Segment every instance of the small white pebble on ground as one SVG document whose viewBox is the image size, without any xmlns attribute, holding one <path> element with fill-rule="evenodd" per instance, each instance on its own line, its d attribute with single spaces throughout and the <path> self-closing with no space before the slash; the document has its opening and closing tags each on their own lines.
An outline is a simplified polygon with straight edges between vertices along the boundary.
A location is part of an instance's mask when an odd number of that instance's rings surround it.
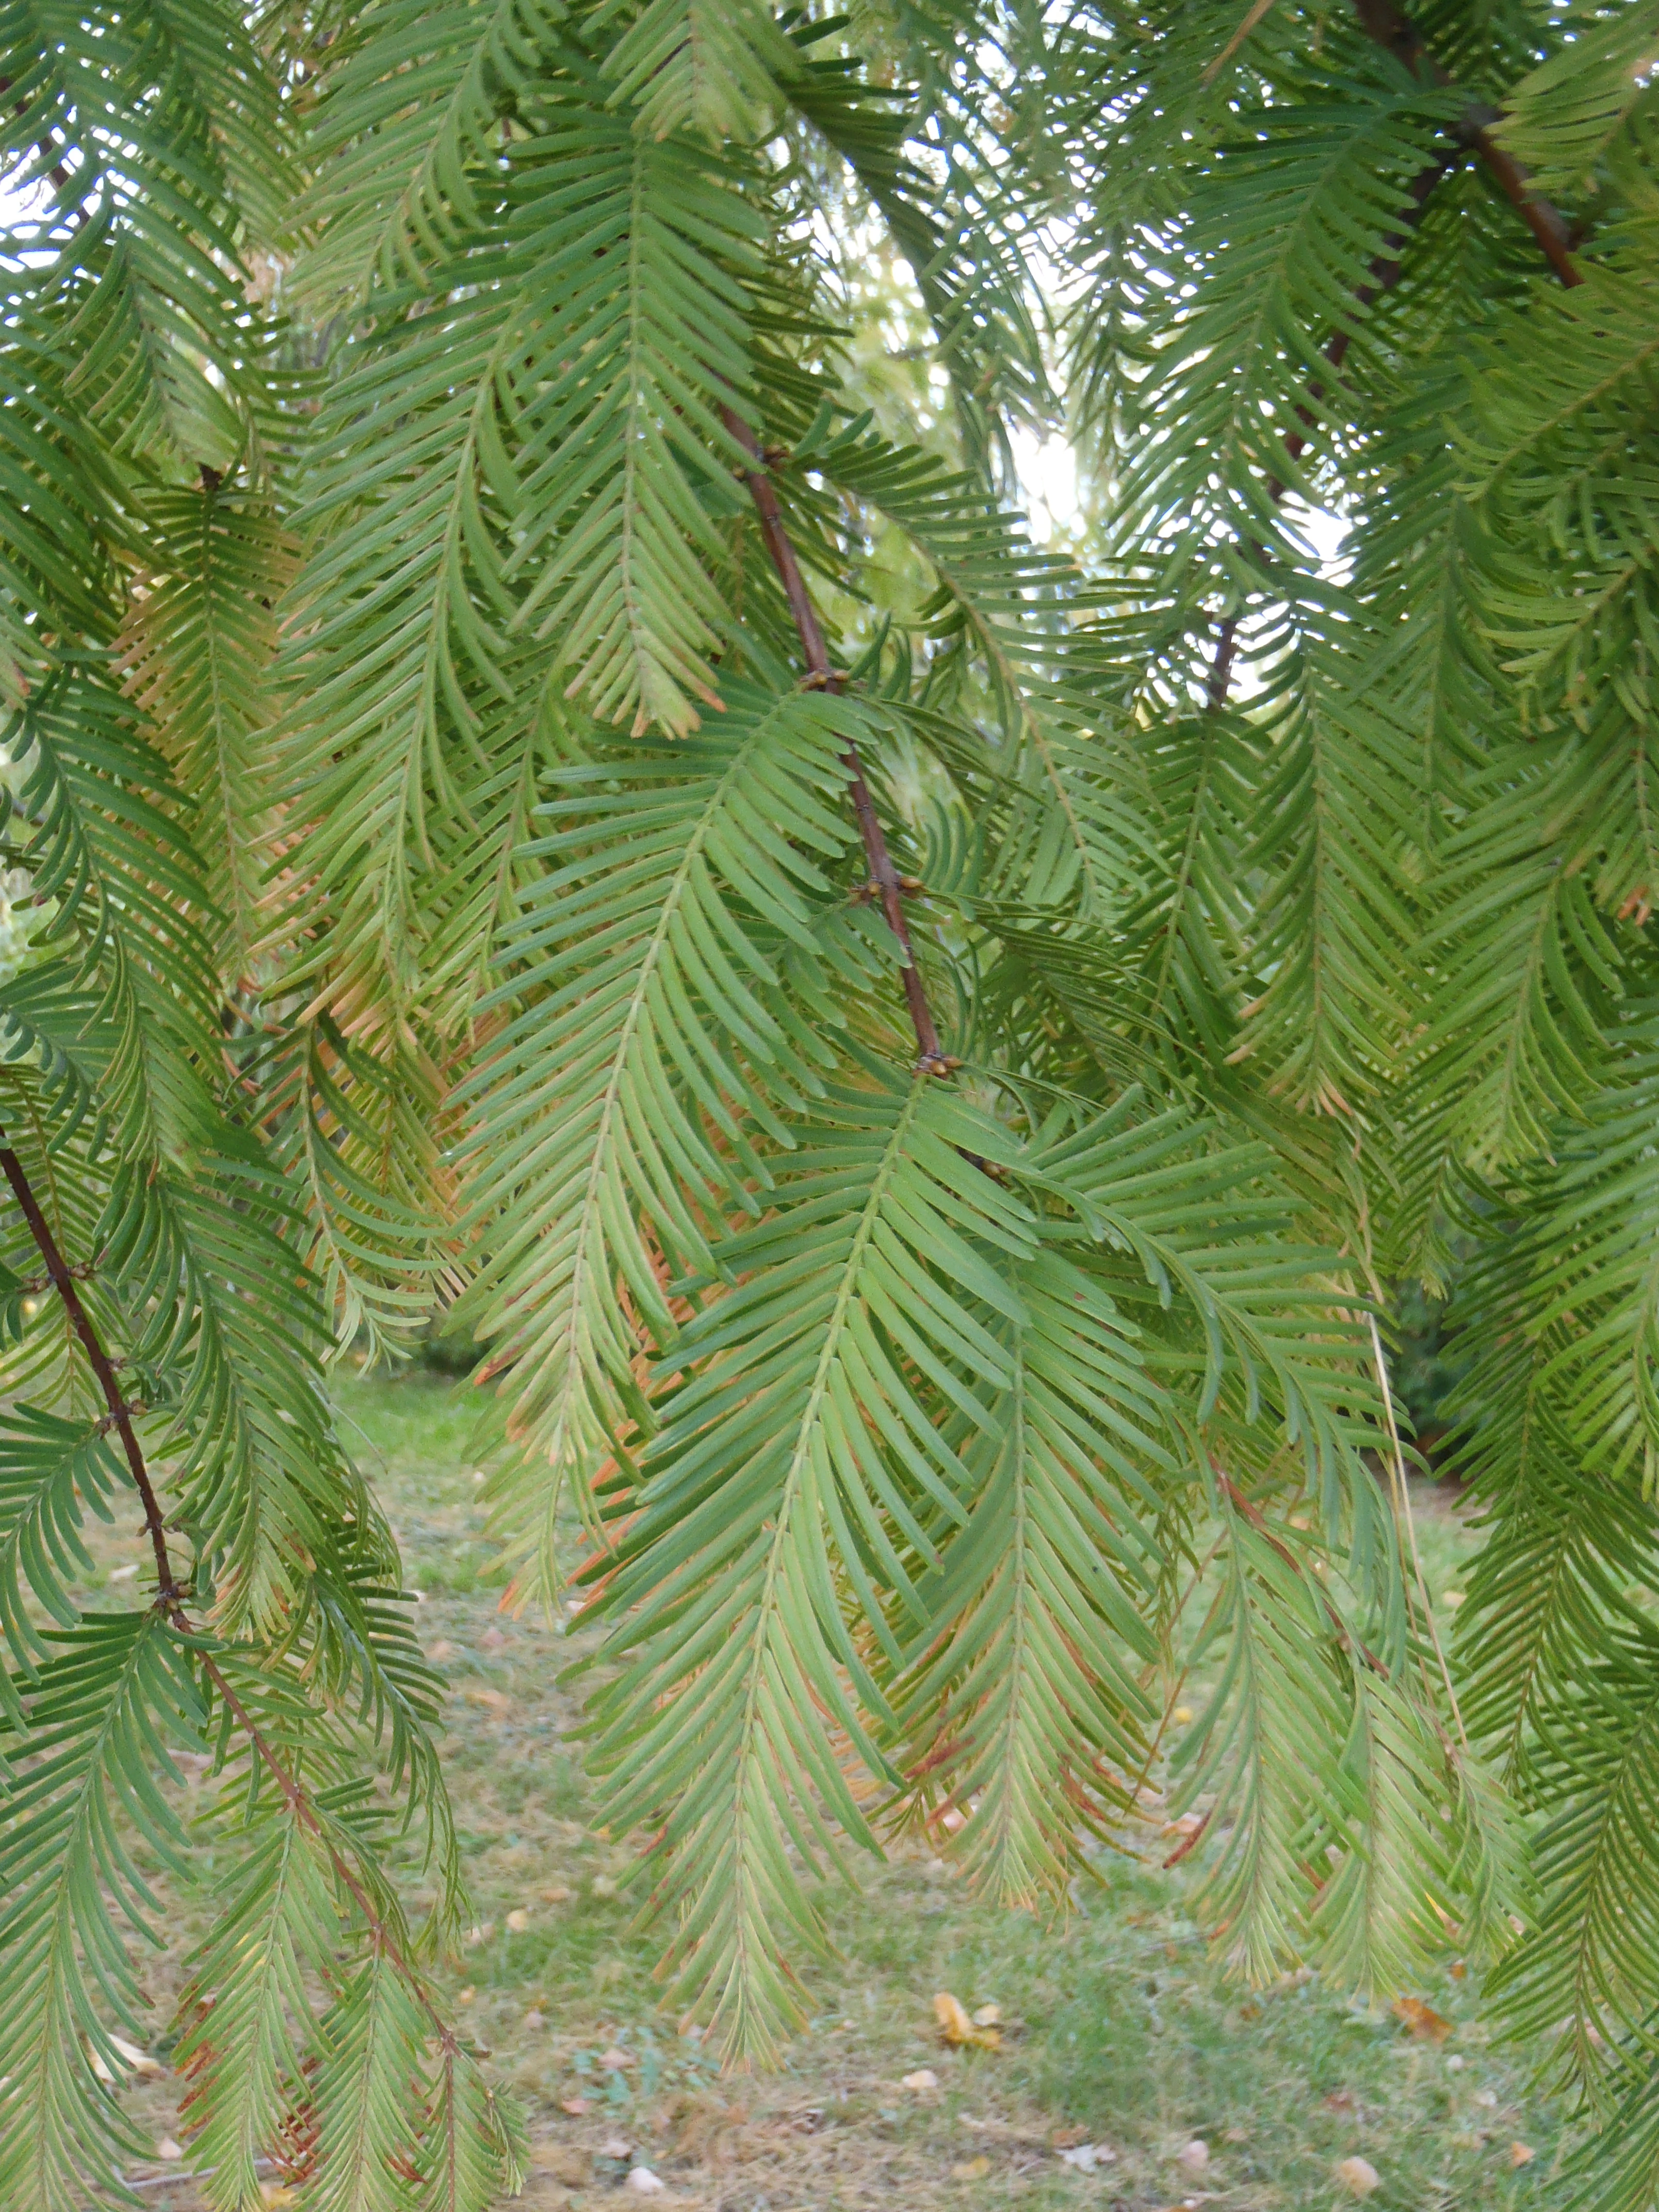
<svg viewBox="0 0 1659 2212">
<path fill-rule="evenodd" d="M 1466 2062 L 1462 2056 L 1455 2054 L 1448 2057 L 1446 2063 L 1448 2070 L 1455 2072 L 1462 2069 Z"/>
<path fill-rule="evenodd" d="M 933 2069 L 923 2068 L 902 2077 L 902 2085 L 905 2089 L 918 2092 L 930 2090 L 938 2087 L 938 2076 Z"/>
<path fill-rule="evenodd" d="M 651 2169 L 643 2166 L 636 2166 L 630 2170 L 624 2186 L 635 2194 L 648 2195 L 665 2192 L 666 2185 Z"/>
<path fill-rule="evenodd" d="M 1188 2142 L 1177 2154 L 1177 2161 L 1187 2170 L 1193 2172 L 1203 2172 L 1207 2166 L 1210 2155 L 1208 2145 L 1204 2140 L 1195 2138 Z"/>
<path fill-rule="evenodd" d="M 1364 2198 L 1380 2187 L 1381 2176 L 1365 2158 L 1355 2154 L 1340 2161 L 1335 2168 L 1335 2177 L 1339 2183 L 1354 2197 Z"/>
<path fill-rule="evenodd" d="M 611 2137 L 599 2146 L 599 2155 L 605 2158 L 620 2160 L 626 2159 L 631 2154 L 632 2144 L 622 2137 Z"/>
<path fill-rule="evenodd" d="M 155 2154 L 157 2160 L 167 2162 L 179 2161 L 185 2156 L 182 2148 L 171 2137 L 164 2136 L 155 2143 Z"/>
<path fill-rule="evenodd" d="M 506 1926 L 510 1933 L 521 1933 L 529 1928 L 531 1917 L 527 1910 L 519 1908 L 508 1912 L 506 1917 Z"/>
</svg>

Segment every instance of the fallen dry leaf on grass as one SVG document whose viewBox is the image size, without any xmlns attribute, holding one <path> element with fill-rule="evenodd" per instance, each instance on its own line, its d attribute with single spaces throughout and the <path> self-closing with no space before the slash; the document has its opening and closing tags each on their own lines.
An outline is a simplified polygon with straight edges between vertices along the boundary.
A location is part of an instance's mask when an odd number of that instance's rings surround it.
<svg viewBox="0 0 1659 2212">
<path fill-rule="evenodd" d="M 1357 2155 L 1342 2160 L 1335 2168 L 1335 2177 L 1339 2183 L 1354 2197 L 1366 2197 L 1380 2186 L 1381 2178 L 1373 2166 L 1364 2158 Z"/>
<path fill-rule="evenodd" d="M 1047 2146 L 1050 2141 L 1048 2134 L 1040 2128 L 1023 2127 L 992 2118 L 981 2118 L 964 2113 L 957 2116 L 961 2125 L 974 2131 L 990 2136 L 998 2140 L 1020 2145 Z M 1065 2139 L 1072 2142 L 1079 2137 L 1069 2135 Z"/>
<path fill-rule="evenodd" d="M 945 1990 L 934 1995 L 933 2008 L 942 2040 L 952 2047 L 977 2047 L 994 2051 L 1001 2047 L 1001 2031 L 994 2026 L 976 2026 L 959 2000 L 952 1994 Z"/>
<path fill-rule="evenodd" d="M 969 2181 L 981 2179 L 991 2172 L 991 2160 L 982 2154 L 969 2160 L 954 2164 L 951 2169 L 951 2179 L 960 2181 Z"/>
<path fill-rule="evenodd" d="M 601 2054 L 597 2063 L 602 2068 L 614 2071 L 618 2071 L 635 2065 L 638 2062 L 635 2055 L 617 2046 L 613 2046 Z"/>
<path fill-rule="evenodd" d="M 902 2077 L 901 2086 L 906 2089 L 915 2092 L 921 2092 L 934 2089 L 939 2086 L 937 2075 L 931 2069 L 921 2069 Z"/>
<path fill-rule="evenodd" d="M 264 2208 L 286 2208 L 296 2206 L 299 2201 L 295 2192 L 286 2185 L 267 2182 L 260 2184 L 260 2203 Z"/>
<path fill-rule="evenodd" d="M 529 1928 L 531 1918 L 530 1911 L 523 1908 L 518 1908 L 507 1913 L 505 1925 L 509 1931 L 514 1933 L 525 1932 Z"/>
<path fill-rule="evenodd" d="M 1443 2043 L 1454 2032 L 1453 2024 L 1421 2000 L 1409 1996 L 1401 1996 L 1390 2006 L 1394 2015 L 1404 2024 L 1413 2036 L 1439 2044 Z"/>
<path fill-rule="evenodd" d="M 544 1903 L 557 1904 L 568 1901 L 572 1895 L 571 1890 L 564 1885 L 556 1884 L 544 1888 L 540 1893 L 541 1899 Z"/>
<path fill-rule="evenodd" d="M 1518 2167 L 1532 2161 L 1536 2154 L 1534 2148 L 1523 2142 L 1516 2140 L 1510 2143 L 1509 2154 L 1509 2160 L 1512 2167 Z"/>
<path fill-rule="evenodd" d="M 577 2095 L 560 2100 L 560 2108 L 571 2117 L 582 2117 L 591 2109 L 591 2101 L 584 2097 Z"/>
<path fill-rule="evenodd" d="M 1098 2167 L 1116 2162 L 1116 2153 L 1108 2146 L 1086 2141 L 1072 2148 L 1060 2149 L 1058 2154 L 1061 2161 L 1075 2170 L 1085 2172 L 1094 2172 Z"/>
<path fill-rule="evenodd" d="M 161 2076 L 168 2070 L 163 2062 L 135 2046 L 119 2035 L 112 2033 L 108 2038 L 109 2043 L 125 2065 L 132 2074 L 141 2076 Z M 89 2048 L 88 2054 L 94 2076 L 105 2084 L 114 2084 L 115 2078 L 99 2052 Z"/>
<path fill-rule="evenodd" d="M 1201 2139 L 1191 2139 L 1176 2154 L 1177 2160 L 1187 2171 L 1195 2173 L 1204 2171 L 1207 2166 L 1210 2156 L 1208 2143 Z"/>
</svg>

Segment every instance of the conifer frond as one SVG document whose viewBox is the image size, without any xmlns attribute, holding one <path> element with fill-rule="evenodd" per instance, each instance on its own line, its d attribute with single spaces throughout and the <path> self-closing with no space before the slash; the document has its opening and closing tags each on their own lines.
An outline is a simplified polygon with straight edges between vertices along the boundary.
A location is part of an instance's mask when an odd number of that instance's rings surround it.
<svg viewBox="0 0 1659 2212">
<path fill-rule="evenodd" d="M 200 489 L 158 494 L 150 501 L 146 518 L 155 537 L 155 572 L 118 644 L 126 696 L 136 702 L 194 810 L 194 837 L 207 863 L 205 890 L 226 933 L 217 949 L 220 969 L 246 975 L 259 938 L 273 801 L 264 732 L 273 714 L 270 672 L 276 648 L 276 608 L 292 568 L 291 555 L 269 495 L 206 480 Z"/>
<path fill-rule="evenodd" d="M 682 734 L 698 725 L 697 703 L 719 708 L 704 661 L 723 629 L 723 609 L 705 564 L 719 554 L 717 485 L 740 454 L 718 419 L 721 401 L 749 386 L 749 289 L 759 286 L 761 219 L 741 193 L 738 167 L 683 142 L 649 139 L 572 102 L 526 150 L 530 173 L 518 228 L 536 270 L 541 310 L 552 337 L 525 425 L 525 533 L 512 565 L 532 574 L 519 619 L 557 639 L 564 685 L 598 718 Z"/>
<path fill-rule="evenodd" d="M 534 1456 L 495 1485 L 495 1520 L 526 1593 L 556 1589 L 552 1517 L 564 1474 L 585 1480 L 641 1405 L 635 1370 L 642 1345 L 632 1315 L 666 1341 L 675 1327 L 660 1271 L 705 1267 L 720 1212 L 755 1204 L 773 1177 L 757 1144 L 794 1141 L 780 1112 L 804 1108 L 821 1089 L 835 1057 L 811 1025 L 839 1026 L 817 932 L 849 832 L 838 811 L 846 778 L 840 756 L 862 719 L 843 703 L 732 684 L 715 726 L 674 745 L 597 745 L 591 758 L 559 771 L 544 809 L 550 830 L 531 848 L 542 868 L 505 936 L 518 1012 L 475 1079 L 483 1148 L 472 1184 L 477 1231 L 488 1231 L 488 1252 L 460 1311 L 509 1376 L 510 1428 Z"/>
<path fill-rule="evenodd" d="M 757 139 L 778 100 L 777 76 L 793 76 L 798 59 L 768 8 L 740 0 L 647 0 L 604 58 L 601 73 L 615 85 L 614 102 L 631 107 L 634 128 L 661 140 L 684 130 L 712 141 Z"/>
<path fill-rule="evenodd" d="M 971 1437 L 963 1455 L 975 1488 L 965 1527 L 948 1542 L 941 1567 L 921 1589 L 930 1622 L 950 1622 L 950 1632 L 918 1664 L 900 1710 L 933 1790 L 970 1811 L 956 1855 L 969 1878 L 1004 1901 L 1030 1907 L 1060 1890 L 1070 1875 L 1079 1826 L 1101 1826 L 1123 1804 L 1124 1778 L 1143 1764 L 1151 1710 L 1138 1673 L 1155 1655 L 1143 1612 L 1157 1572 L 1156 1549 L 1144 1520 L 1158 1498 L 1153 1479 L 1170 1466 L 1159 1391 L 1144 1368 L 1133 1328 L 1109 1292 L 1062 1249 L 1041 1249 L 1010 1278 L 1024 1314 L 1008 1328 L 1011 1379 L 997 1428 Z"/>
<path fill-rule="evenodd" d="M 594 1698 L 604 1729 L 598 1755 L 613 1820 L 665 1822 L 657 1856 L 672 1911 L 675 1984 L 714 2020 L 733 2053 L 763 2057 L 797 2012 L 796 1960 L 823 1947 L 817 1915 L 787 1871 L 787 1850 L 838 1857 L 833 1827 L 868 1847 L 874 1838 L 849 1785 L 833 1730 L 875 1778 L 898 1780 L 871 1728 L 889 1712 L 872 1665 L 902 1663 L 903 1626 L 927 1620 L 919 1580 L 939 1559 L 937 1533 L 966 1520 L 968 1440 L 1000 1425 L 991 1392 L 1012 1384 L 1009 1352 L 993 1328 L 1024 1317 L 1018 1294 L 997 1261 L 1032 1252 L 1035 1224 L 1028 1206 L 963 1156 L 964 1150 L 1012 1164 L 1007 1138 L 925 1073 L 830 1094 L 798 1140 L 770 1217 L 716 1249 L 719 1267 L 734 1284 L 682 1332 L 672 1358 L 690 1379 L 665 1401 L 629 1521 L 604 1555 L 603 1610 L 617 1617 L 606 1649 L 623 1667 Z M 953 1409 L 950 1429 L 928 1418 L 929 1383 Z"/>
<path fill-rule="evenodd" d="M 1221 1810 L 1209 1815 L 1222 1838 L 1207 1866 L 1207 1909 L 1227 1934 L 1231 1954 L 1255 1978 L 1268 1978 L 1299 1954 L 1303 1937 L 1299 1917 L 1306 1893 L 1302 1868 L 1310 1832 L 1322 1844 L 1335 1808 L 1319 1801 L 1317 1778 L 1337 1768 L 1348 1729 L 1350 1705 L 1334 1632 L 1310 1577 L 1294 1554 L 1295 1534 L 1269 1534 L 1230 1504 L 1224 1510 L 1220 1587 L 1193 1655 L 1218 1668 L 1216 1688 L 1176 1755 L 1182 1806 L 1208 1794 Z"/>
<path fill-rule="evenodd" d="M 301 289 L 325 303 L 362 304 L 375 285 L 427 284 L 428 266 L 471 234 L 491 191 L 489 170 L 506 118 L 555 54 L 570 15 L 562 0 L 501 0 L 476 13 L 436 14 L 419 0 L 390 0 L 356 16 L 325 58 L 322 96 L 310 150 L 315 173 L 310 193 L 293 212 L 296 228 L 316 223 L 321 234 L 299 272 Z"/>
<path fill-rule="evenodd" d="M 1572 40 L 1518 80 L 1507 93 L 1504 118 L 1495 131 L 1505 147 L 1533 173 L 1540 191 L 1571 195 L 1595 188 L 1597 169 L 1605 161 L 1618 159 L 1619 141 L 1650 123 L 1656 106 L 1650 72 L 1653 56 L 1659 45 L 1659 19 L 1650 3 L 1613 8 L 1580 4 L 1570 11 Z"/>
<path fill-rule="evenodd" d="M 157 1784 L 155 1759 L 170 1770 L 172 1748 L 199 1749 L 204 1707 L 182 1653 L 159 1614 L 153 1611 L 83 1616 L 73 1628 L 47 1632 L 54 1655 L 14 1685 L 1 1741 L 14 1768 L 6 1790 L 0 1853 L 6 1901 L 0 1932 L 6 1999 L 0 2030 L 6 2086 L 0 2093 L 0 2187 L 21 2212 L 53 2212 L 94 2181 L 106 2187 L 133 2138 L 111 2087 L 125 2069 L 111 2034 L 142 2040 L 138 1970 L 126 1947 L 130 1936 L 154 1943 L 157 1900 L 134 1862 L 122 1829 L 131 1820 L 165 1867 L 181 1868 L 185 1833 Z"/>
</svg>

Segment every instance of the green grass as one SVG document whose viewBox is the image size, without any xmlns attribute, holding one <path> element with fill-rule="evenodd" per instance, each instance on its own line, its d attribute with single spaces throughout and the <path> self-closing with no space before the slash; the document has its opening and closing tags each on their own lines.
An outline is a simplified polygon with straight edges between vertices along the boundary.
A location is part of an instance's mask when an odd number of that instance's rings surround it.
<svg viewBox="0 0 1659 2212">
<path fill-rule="evenodd" d="M 1309 1974 L 1252 1993 L 1213 1964 L 1193 1916 L 1196 1869 L 1164 1870 L 1154 1829 L 1146 1862 L 1107 1851 L 1069 1914 L 1050 1923 L 974 1902 L 924 1839 L 907 1838 L 858 1893 L 825 1893 L 839 1960 L 811 1979 L 814 2017 L 774 2078 L 732 2080 L 658 2003 L 655 1936 L 636 1927 L 624 1844 L 593 1831 L 573 1735 L 580 1713 L 556 1677 L 577 1648 L 543 1622 L 501 1616 L 487 1572 L 468 1393 L 416 1372 L 398 1381 L 343 1383 L 340 1405 L 403 1542 L 423 1642 L 449 1677 L 453 1701 L 446 1759 L 475 1898 L 476 1937 L 442 1980 L 469 2027 L 528 2106 L 538 2164 L 524 2202 L 541 2211 L 634 2201 L 617 2191 L 632 2161 L 648 2163 L 672 2192 L 654 2201 L 724 2212 L 854 2212 L 854 2208 L 1012 2204 L 1139 2212 L 1194 2202 L 1252 2212 L 1349 2204 L 1334 2170 L 1356 2155 L 1376 2169 L 1376 2212 L 1547 2206 L 1559 2201 L 1556 2122 L 1528 2093 L 1525 2057 L 1494 2047 L 1479 2015 L 1475 1981 L 1444 1969 L 1413 1991 L 1454 2024 L 1440 2047 Z M 944 1989 L 1018 2024 L 1000 2052 L 946 2052 L 937 2040 L 931 2002 Z M 1429 1496 L 1420 1519 L 1425 1568 L 1437 1605 L 1452 1588 L 1472 1541 L 1445 1504 Z M 1115 2154 L 1090 2174 L 1060 2161 L 1054 2130 L 1079 2130 Z M 166 2082 L 143 2093 L 158 2133 L 174 2124 Z M 197 2199 L 181 2185 L 147 2195 L 167 2212 L 186 2212 Z M 1208 2145 L 1208 2164 L 1195 2171 L 1177 2155 L 1195 2137 Z M 907 2091 L 902 2078 L 927 2068 L 938 2087 Z"/>
</svg>

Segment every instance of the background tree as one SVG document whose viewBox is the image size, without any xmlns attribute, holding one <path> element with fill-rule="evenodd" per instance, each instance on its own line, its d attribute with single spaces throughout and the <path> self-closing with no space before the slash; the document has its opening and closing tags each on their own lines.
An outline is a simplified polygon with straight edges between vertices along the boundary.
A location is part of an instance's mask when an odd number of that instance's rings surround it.
<svg viewBox="0 0 1659 2212">
<path fill-rule="evenodd" d="M 1583 2167 L 1593 2202 L 1647 2204 L 1656 2179 L 1654 1627 L 1645 1609 L 1656 1399 L 1647 781 L 1655 442 L 1651 6 L 1311 9 L 871 10 L 855 24 L 715 0 L 185 13 L 154 0 L 134 15 L 6 15 L 5 670 L 9 696 L 4 1090 L 12 1395 L 0 1464 L 7 1741 L 0 2189 L 52 2212 L 112 2175 L 137 1983 L 119 1929 L 154 1914 L 124 1824 L 185 1874 L 195 1846 L 152 1780 L 171 1740 L 233 1769 L 213 1848 L 227 1902 L 184 2024 L 216 2203 L 251 2202 L 255 2154 L 283 2135 L 317 2207 L 483 2204 L 514 2172 L 513 2133 L 421 1975 L 457 1909 L 455 1859 L 392 1540 L 334 1435 L 319 1364 L 331 1336 L 395 1345 L 441 1300 L 496 1387 L 505 1449 L 488 1495 L 517 1602 L 562 1595 L 562 1513 L 588 1523 L 580 1585 L 610 1629 L 592 1753 L 617 1832 L 637 1832 L 678 1993 L 744 2059 L 775 2052 L 821 1933 L 805 1874 L 924 1808 L 965 1812 L 955 1848 L 994 1895 L 1035 1902 L 1129 1802 L 1193 1668 L 1212 1686 L 1177 1759 L 1220 1938 L 1255 1973 L 1313 1948 L 1362 1988 L 1392 1990 L 1451 1921 L 1612 2131 Z M 1460 1681 L 1413 1569 L 1397 1422 L 1376 1313 L 1389 1278 L 1439 1282 L 1455 1243 L 1469 1310 L 1467 1448 L 1492 1523 Z M 136 1492 L 155 1583 L 129 1614 L 81 1615 L 69 1599 L 82 1515 Z M 1064 422 L 1091 485 L 1071 543 L 1034 545 L 1012 501 L 1016 437 Z M 430 1930 L 405 1927 L 384 1855 L 414 1823 L 441 1880 Z M 1310 509 L 1345 525 L 1340 562 L 1315 550 Z"/>
</svg>

